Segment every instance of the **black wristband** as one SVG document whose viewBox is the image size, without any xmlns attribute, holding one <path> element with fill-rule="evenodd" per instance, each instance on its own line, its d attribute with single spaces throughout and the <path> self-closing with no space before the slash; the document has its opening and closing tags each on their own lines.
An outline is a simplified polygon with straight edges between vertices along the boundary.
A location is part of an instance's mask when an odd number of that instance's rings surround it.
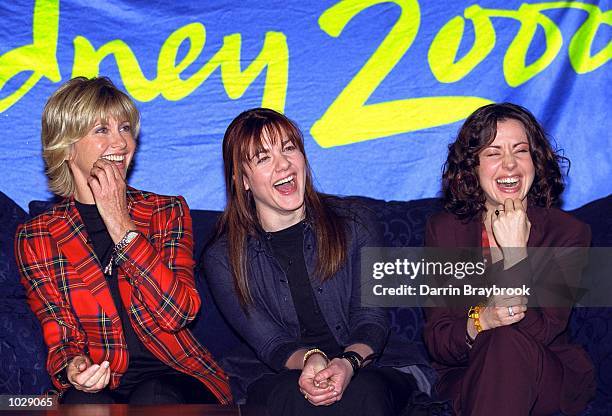
<svg viewBox="0 0 612 416">
<path fill-rule="evenodd" d="M 353 378 L 357 375 L 361 366 L 363 362 L 363 357 L 355 351 L 345 351 L 337 357 L 341 359 L 346 359 L 350 363 L 353 370 Z"/>
</svg>

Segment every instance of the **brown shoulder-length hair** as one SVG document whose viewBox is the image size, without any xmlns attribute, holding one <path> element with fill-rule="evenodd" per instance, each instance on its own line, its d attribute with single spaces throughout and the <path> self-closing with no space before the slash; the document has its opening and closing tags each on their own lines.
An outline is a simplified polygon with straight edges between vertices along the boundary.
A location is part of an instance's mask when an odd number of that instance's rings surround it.
<svg viewBox="0 0 612 416">
<path fill-rule="evenodd" d="M 315 191 L 310 168 L 305 152 L 303 137 L 296 124 L 283 115 L 273 110 L 264 108 L 255 108 L 243 112 L 234 119 L 226 130 L 223 141 L 223 156 L 227 203 L 217 227 L 217 238 L 226 233 L 228 238 L 229 267 L 234 277 L 234 286 L 243 307 L 252 304 L 247 268 L 247 241 L 249 236 L 257 236 L 261 229 L 251 191 L 245 189 L 243 179 L 251 150 L 263 148 L 264 140 L 269 140 L 273 146 L 279 141 L 288 140 L 302 152 L 305 162 L 305 190 L 304 203 L 307 220 L 312 223 L 316 238 L 318 256 L 316 270 L 317 275 L 323 281 L 332 277 L 346 261 L 346 236 L 342 219 L 323 201 L 323 195 Z"/>
<path fill-rule="evenodd" d="M 473 219 L 484 212 L 486 198 L 478 180 L 477 169 L 479 165 L 479 153 L 494 140 L 497 132 L 497 123 L 511 119 L 521 122 L 525 129 L 535 170 L 534 181 L 527 195 L 530 204 L 546 207 L 550 207 L 558 203 L 559 197 L 565 188 L 560 165 L 566 165 L 569 170 L 569 160 L 559 154 L 551 146 L 542 127 L 531 113 L 523 107 L 511 103 L 487 104 L 478 109 L 467 118 L 460 130 L 457 139 L 450 145 L 447 159 L 444 165 L 442 181 L 444 204 L 446 210 L 463 219 Z"/>
</svg>

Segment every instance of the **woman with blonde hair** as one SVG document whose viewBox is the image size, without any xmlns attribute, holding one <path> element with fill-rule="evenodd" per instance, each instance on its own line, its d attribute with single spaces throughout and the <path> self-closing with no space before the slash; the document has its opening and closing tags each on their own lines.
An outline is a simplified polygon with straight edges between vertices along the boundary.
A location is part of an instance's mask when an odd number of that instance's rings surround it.
<svg viewBox="0 0 612 416">
<path fill-rule="evenodd" d="M 138 190 L 126 185 L 127 172 L 135 152 L 140 123 L 139 113 L 131 99 L 116 88 L 108 78 L 86 78 L 78 77 L 62 85 L 49 99 L 43 112 L 42 127 L 43 154 L 52 192 L 65 198 L 46 212 L 20 226 L 16 235 L 16 257 L 29 304 L 41 323 L 45 342 L 48 348 L 47 370 L 64 403 L 122 403 L 145 404 L 208 402 L 230 403 L 232 399 L 226 375 L 203 346 L 196 340 L 187 327 L 197 314 L 201 302 L 195 287 L 193 272 L 193 237 L 189 208 L 182 197 L 164 196 Z"/>
</svg>

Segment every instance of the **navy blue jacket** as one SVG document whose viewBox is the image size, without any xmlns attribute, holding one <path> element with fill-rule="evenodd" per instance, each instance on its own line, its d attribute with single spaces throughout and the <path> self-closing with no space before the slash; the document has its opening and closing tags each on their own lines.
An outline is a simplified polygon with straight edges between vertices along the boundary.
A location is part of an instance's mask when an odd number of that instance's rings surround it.
<svg viewBox="0 0 612 416">
<path fill-rule="evenodd" d="M 268 236 L 264 231 L 247 239 L 247 270 L 250 290 L 254 303 L 248 307 L 248 314 L 242 309 L 234 288 L 233 277 L 229 269 L 227 236 L 222 236 L 205 251 L 203 265 L 213 295 L 222 313 L 230 324 L 247 343 L 251 351 L 246 348 L 231 354 L 222 361 L 222 365 L 238 384 L 236 396 L 242 396 L 249 384 L 265 374 L 283 371 L 287 359 L 299 348 L 313 348 L 317 345 L 305 345 L 300 342 L 300 328 L 286 275 L 272 253 Z M 316 236 L 311 222 L 304 222 L 304 257 L 314 294 L 327 324 L 339 345 L 343 347 L 356 343 L 364 343 L 381 355 L 374 365 L 396 367 L 413 374 L 422 390 L 429 391 L 431 379 L 427 379 L 417 366 L 422 367 L 426 374 L 431 375 L 422 345 L 403 339 L 396 333 L 390 332 L 387 314 L 383 308 L 361 307 L 360 280 L 360 252 L 362 247 L 377 247 L 382 245 L 382 232 L 371 210 L 352 200 L 333 197 L 327 197 L 325 201 L 345 222 L 348 249 L 347 263 L 330 279 L 322 283 L 315 274 L 317 258 Z"/>
</svg>

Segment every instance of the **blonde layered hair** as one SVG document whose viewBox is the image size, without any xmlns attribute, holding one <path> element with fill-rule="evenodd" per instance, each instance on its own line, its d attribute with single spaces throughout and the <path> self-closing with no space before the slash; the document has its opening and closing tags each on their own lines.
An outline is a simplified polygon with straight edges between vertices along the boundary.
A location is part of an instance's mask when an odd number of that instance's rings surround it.
<svg viewBox="0 0 612 416">
<path fill-rule="evenodd" d="M 41 135 L 44 159 L 50 188 L 53 193 L 65 197 L 72 196 L 75 188 L 73 177 L 68 164 L 72 145 L 88 134 L 97 121 L 106 122 L 110 117 L 121 121 L 126 120 L 130 123 L 134 138 L 137 138 L 140 127 L 140 115 L 133 102 L 126 94 L 116 88 L 112 81 L 106 77 L 92 78 L 76 77 L 63 84 L 48 100 L 43 111 Z"/>
</svg>

